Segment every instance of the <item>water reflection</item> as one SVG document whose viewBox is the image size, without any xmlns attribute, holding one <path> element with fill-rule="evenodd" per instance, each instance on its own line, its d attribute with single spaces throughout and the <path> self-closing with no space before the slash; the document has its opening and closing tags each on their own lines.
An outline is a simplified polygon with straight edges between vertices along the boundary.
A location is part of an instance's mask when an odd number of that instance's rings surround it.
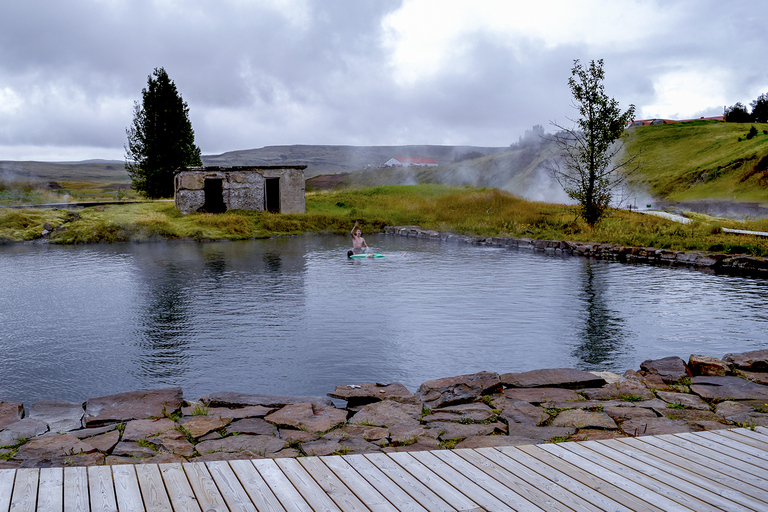
<svg viewBox="0 0 768 512">
<path fill-rule="evenodd" d="M 600 369 L 607 362 L 614 360 L 616 355 L 625 349 L 625 322 L 618 312 L 609 307 L 608 289 L 609 285 L 607 275 L 603 272 L 604 264 L 590 260 L 584 260 L 583 271 L 581 275 L 581 287 L 580 300 L 584 308 L 584 323 L 578 333 L 579 345 L 574 349 L 573 354 L 580 362 L 579 367 L 587 371 Z"/>
</svg>

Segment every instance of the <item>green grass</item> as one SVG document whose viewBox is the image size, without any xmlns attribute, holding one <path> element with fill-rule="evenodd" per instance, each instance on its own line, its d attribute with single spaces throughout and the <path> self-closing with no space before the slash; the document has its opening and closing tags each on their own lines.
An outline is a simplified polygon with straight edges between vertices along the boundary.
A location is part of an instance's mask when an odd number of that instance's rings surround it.
<svg viewBox="0 0 768 512">
<path fill-rule="evenodd" d="M 765 123 L 744 124 L 709 121 L 693 121 L 684 123 L 633 128 L 628 131 L 626 146 L 628 153 L 642 152 L 639 161 L 641 168 L 632 180 L 647 187 L 652 194 L 673 201 L 705 199 L 723 199 L 743 201 L 768 201 L 768 134 L 763 133 L 768 127 Z M 746 136 L 753 124 L 758 131 L 757 135 L 747 141 Z"/>
<path fill-rule="evenodd" d="M 411 186 L 391 186 L 307 194 L 307 214 L 277 214 L 236 210 L 217 215 L 202 213 L 181 214 L 170 202 L 160 202 L 102 206 L 82 209 L 75 212 L 49 209 L 37 210 L 0 209 L 0 243 L 39 239 L 47 222 L 51 228 L 50 242 L 63 244 L 109 242 L 177 240 L 239 240 L 313 233 L 347 235 L 355 221 L 359 221 L 364 234 L 382 231 L 386 225 L 417 225 L 423 228 L 478 237 L 492 236 L 616 244 L 628 246 L 676 250 L 696 250 L 768 255 L 768 240 L 720 232 L 719 227 L 768 231 L 768 220 L 744 222 L 695 216 L 689 226 L 660 218 L 621 210 L 612 211 L 606 219 L 593 228 L 582 222 L 568 206 L 527 201 L 497 189 L 435 185 Z"/>
</svg>

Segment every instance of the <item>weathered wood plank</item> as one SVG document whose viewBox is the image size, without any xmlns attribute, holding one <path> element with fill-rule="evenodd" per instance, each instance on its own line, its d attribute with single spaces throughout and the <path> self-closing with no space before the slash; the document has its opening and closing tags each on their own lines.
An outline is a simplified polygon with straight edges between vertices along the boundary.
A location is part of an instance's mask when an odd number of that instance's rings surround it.
<svg viewBox="0 0 768 512">
<path fill-rule="evenodd" d="M 731 492 L 729 496 L 724 496 L 709 489 L 721 488 L 716 481 L 709 480 L 700 474 L 696 474 L 685 469 L 650 457 L 638 450 L 629 448 L 619 443 L 593 441 L 580 444 L 617 463 L 622 464 L 651 477 L 661 480 L 682 492 L 690 494 L 714 507 L 725 510 L 747 512 L 752 509 L 743 503 L 737 492 Z M 759 504 L 754 500 L 748 500 L 752 506 Z"/>
<path fill-rule="evenodd" d="M 735 435 L 748 437 L 750 439 L 762 443 L 762 450 L 768 450 L 768 436 L 759 432 L 759 431 L 746 428 L 730 430 L 727 431 Z"/>
<path fill-rule="evenodd" d="M 362 454 L 356 454 L 352 455 L 346 455 L 339 458 L 345 462 L 355 471 L 380 493 L 398 510 L 410 510 L 414 512 L 426 512 L 427 510 L 414 498 L 399 486 Z"/>
<path fill-rule="evenodd" d="M 369 509 L 384 512 L 396 512 L 397 508 L 390 502 L 343 458 L 338 456 L 325 456 L 319 458 L 334 475 L 340 479 Z M 410 505 L 413 510 L 413 501 Z M 416 507 L 421 510 L 421 507 Z"/>
<path fill-rule="evenodd" d="M 38 511 L 54 512 L 63 511 L 64 503 L 63 481 L 64 477 L 63 467 L 55 467 L 53 468 L 44 468 L 40 470 L 40 478 L 38 487 L 37 508 Z"/>
<path fill-rule="evenodd" d="M 251 501 L 248 495 L 230 466 L 224 461 L 206 462 L 207 467 L 226 503 L 229 510 L 233 512 L 257 512 L 256 508 Z"/>
<path fill-rule="evenodd" d="M 698 443 L 702 443 L 706 440 L 721 445 L 723 450 L 727 450 L 730 455 L 738 456 L 735 451 L 745 453 L 761 459 L 768 463 L 768 452 L 760 449 L 756 449 L 746 444 L 739 441 L 735 441 L 723 434 L 713 431 L 705 432 L 697 432 L 698 435 L 693 439 L 688 435 L 678 434 L 678 436 L 691 440 Z"/>
<path fill-rule="evenodd" d="M 140 489 L 147 511 L 160 512 L 174 512 L 161 475 L 159 465 L 155 464 L 140 464 L 135 466 Z"/>
<path fill-rule="evenodd" d="M 705 449 L 707 453 L 714 452 L 724 456 L 729 461 L 728 464 L 738 468 L 748 468 L 751 472 L 753 467 L 760 469 L 766 467 L 766 461 L 756 453 L 751 453 L 737 449 L 733 449 L 723 444 L 715 442 L 704 437 L 684 437 L 678 434 L 666 436 L 660 436 L 665 440 L 683 446 L 687 449 L 694 451 Z"/>
<path fill-rule="evenodd" d="M 162 477 L 172 505 L 175 512 L 201 512 L 201 509 L 181 463 L 168 463 L 159 465 Z"/>
<path fill-rule="evenodd" d="M 285 512 L 285 509 L 251 462 L 248 460 L 231 460 L 229 464 L 253 503 L 259 511 L 280 512 Z"/>
<path fill-rule="evenodd" d="M 647 443 L 637 441 L 632 442 L 622 438 L 601 443 L 651 464 L 668 473 L 677 475 L 700 486 L 703 486 L 727 499 L 751 508 L 760 508 L 765 506 L 765 499 L 768 499 L 768 492 L 746 484 L 742 480 L 717 471 L 722 466 L 715 461 L 708 459 L 704 462 L 698 462 L 692 459 L 689 453 L 684 457 L 659 449 Z M 754 490 L 754 494 L 749 493 Z"/>
<path fill-rule="evenodd" d="M 429 468 L 424 465 L 407 452 L 396 452 L 387 455 L 410 474 L 412 478 L 415 478 L 441 497 L 453 507 L 459 510 L 471 510 L 478 508 L 478 504 L 473 501 L 456 488 L 452 483 L 450 484 Z"/>
<path fill-rule="evenodd" d="M 577 510 L 587 512 L 595 512 L 606 509 L 596 506 L 558 484 L 564 476 L 554 471 L 548 471 L 546 476 L 542 475 L 510 458 L 494 448 L 484 448 L 475 450 L 465 449 L 453 450 L 456 454 L 462 457 L 492 477 L 506 485 L 546 510 Z M 608 505 L 608 501 L 603 495 L 599 501 Z"/>
<path fill-rule="evenodd" d="M 16 469 L 15 479 L 10 507 L 10 512 L 34 512 L 36 508 L 38 483 L 39 479 L 39 470 L 30 468 Z"/>
<path fill-rule="evenodd" d="M 117 512 L 117 505 L 111 471 L 109 466 L 90 466 L 87 468 L 88 476 L 88 482 L 90 498 L 90 504 L 92 512 Z"/>
<path fill-rule="evenodd" d="M 740 431 L 721 430 L 716 432 L 718 437 L 725 438 L 750 447 L 763 452 L 768 452 L 768 439 L 765 440 L 752 438 L 746 433 L 751 431 L 747 429 L 740 429 Z M 756 434 L 761 437 L 766 437 L 759 434 Z"/>
<path fill-rule="evenodd" d="M 314 510 L 340 511 L 341 510 L 335 502 L 329 497 L 312 477 L 296 459 L 275 459 L 275 463 Z"/>
<path fill-rule="evenodd" d="M 314 479 L 326 493 L 336 504 L 344 512 L 350 511 L 363 510 L 367 508 L 353 492 L 348 487 L 346 483 L 341 481 L 326 464 L 316 457 L 309 457 L 305 458 L 297 459 L 304 468 Z"/>
<path fill-rule="evenodd" d="M 383 453 L 365 454 L 363 456 L 384 474 L 423 506 L 431 512 L 449 510 L 453 508 L 440 496 L 422 483 L 414 478 L 403 468 L 387 455 Z M 357 467 L 358 461 L 352 462 Z"/>
<path fill-rule="evenodd" d="M 502 510 L 521 510 L 544 511 L 537 503 L 530 501 L 507 486 L 503 485 L 497 480 L 458 455 L 449 451 L 435 451 L 433 452 L 414 452 L 413 454 L 417 459 L 428 467 L 453 483 L 459 482 L 459 489 L 480 505 L 486 508 Z M 565 508 L 554 507 L 547 510 L 561 511 Z M 498 508 L 496 500 L 500 501 L 505 508 Z"/>
<path fill-rule="evenodd" d="M 64 512 L 86 512 L 90 511 L 87 468 L 82 466 L 80 467 L 68 467 L 64 468 Z"/>
<path fill-rule="evenodd" d="M 745 464 L 742 460 L 734 459 L 723 452 L 712 450 L 708 448 L 671 435 L 647 436 L 636 439 L 672 453 L 684 453 L 685 457 L 702 464 L 711 464 L 714 460 L 719 466 L 708 466 L 712 469 L 732 475 L 744 475 L 745 480 L 754 483 L 755 479 L 762 481 L 768 480 L 768 470 L 755 465 Z"/>
<path fill-rule="evenodd" d="M 649 493 L 663 497 L 675 503 L 677 507 L 683 507 L 700 512 L 719 509 L 696 496 L 685 494 L 691 486 L 679 481 L 672 475 L 664 475 L 654 467 L 647 465 L 643 465 L 636 461 L 632 461 L 632 465 L 600 455 L 591 448 L 596 442 L 592 441 L 577 443 L 563 443 L 560 448 L 569 451 L 606 469 L 622 476 L 643 488 L 640 495 Z"/>
<path fill-rule="evenodd" d="M 619 504 L 633 510 L 664 512 L 663 508 L 658 507 L 642 499 L 614 484 L 610 479 L 606 480 L 582 468 L 572 464 L 541 449 L 535 445 L 512 447 L 498 447 L 497 449 L 507 456 L 526 466 L 534 469 L 541 474 L 551 478 L 556 478 L 558 473 L 564 474 L 567 478 L 557 481 L 582 498 L 607 510 L 611 510 L 610 504 Z"/>
<path fill-rule="evenodd" d="M 6 512 L 10 509 L 10 504 L 16 472 L 14 469 L 2 469 L 0 472 L 0 512 Z"/>
<path fill-rule="evenodd" d="M 200 507 L 206 512 L 227 512 L 227 506 L 214 481 L 207 469 L 204 463 L 185 463 L 181 465 L 194 492 Z"/>
<path fill-rule="evenodd" d="M 595 462 L 581 453 L 575 453 L 565 448 L 567 443 L 553 445 L 535 445 L 536 449 L 545 451 L 574 465 L 594 475 L 603 480 L 661 508 L 666 511 L 685 511 L 696 510 L 684 506 L 664 495 L 664 493 L 670 493 L 671 489 L 658 489 L 663 492 L 658 492 L 636 482 L 636 475 L 629 475 L 630 471 L 621 468 L 618 473 Z"/>
<path fill-rule="evenodd" d="M 122 512 L 144 512 L 144 506 L 137 475 L 133 465 L 113 465 L 112 470 L 113 478 L 118 509 Z"/>
<path fill-rule="evenodd" d="M 274 460 L 252 460 L 251 462 L 285 509 L 289 512 L 312 512 L 312 509 L 307 502 L 294 486 L 288 478 L 278 466 Z"/>
</svg>

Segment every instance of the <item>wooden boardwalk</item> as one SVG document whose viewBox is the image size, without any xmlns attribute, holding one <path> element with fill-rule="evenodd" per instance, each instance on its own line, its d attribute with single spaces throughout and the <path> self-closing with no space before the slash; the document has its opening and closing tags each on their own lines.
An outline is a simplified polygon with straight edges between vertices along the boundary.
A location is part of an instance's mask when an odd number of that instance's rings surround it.
<svg viewBox="0 0 768 512">
<path fill-rule="evenodd" d="M 759 427 L 754 430 L 740 429 L 598 441 L 492 448 L 401 453 L 187 463 L 0 470 L 0 511 L 150 511 L 154 512 L 209 511 L 513 511 L 768 511 L 768 429 Z"/>
</svg>

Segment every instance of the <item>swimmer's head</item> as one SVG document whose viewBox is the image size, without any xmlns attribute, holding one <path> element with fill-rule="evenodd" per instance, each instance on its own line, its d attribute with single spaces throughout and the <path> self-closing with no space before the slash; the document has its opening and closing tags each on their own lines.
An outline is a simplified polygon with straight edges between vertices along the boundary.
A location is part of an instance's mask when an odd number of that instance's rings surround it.
<svg viewBox="0 0 768 512">
<path fill-rule="evenodd" d="M 347 253 L 347 257 L 350 258 L 351 258 L 354 253 L 354 251 L 353 250 L 349 250 Z"/>
</svg>

